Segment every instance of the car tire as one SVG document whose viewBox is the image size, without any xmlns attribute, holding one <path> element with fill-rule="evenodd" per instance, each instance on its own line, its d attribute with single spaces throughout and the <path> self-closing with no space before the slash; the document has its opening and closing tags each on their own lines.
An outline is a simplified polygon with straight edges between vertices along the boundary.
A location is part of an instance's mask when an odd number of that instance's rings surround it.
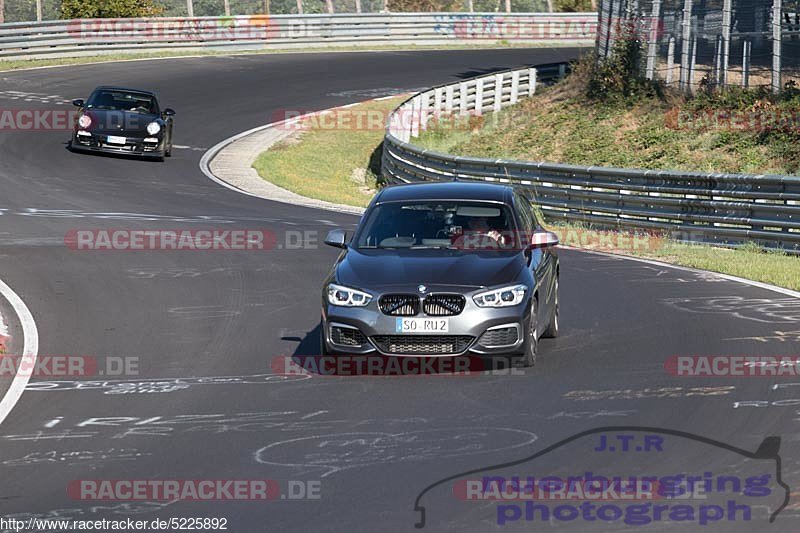
<svg viewBox="0 0 800 533">
<path fill-rule="evenodd" d="M 168 149 L 166 149 L 164 153 L 165 157 L 171 157 L 172 146 L 172 142 L 170 141 Z"/>
<path fill-rule="evenodd" d="M 536 332 L 537 326 L 537 321 L 538 303 L 537 298 L 534 298 L 531 305 L 531 312 L 527 327 L 525 342 L 525 349 L 519 360 L 519 366 L 524 367 L 532 367 L 535 365 L 538 353 L 538 340 Z"/>
<path fill-rule="evenodd" d="M 558 278 L 556 278 L 554 291 L 555 291 L 553 306 L 553 310 L 547 327 L 542 336 L 546 338 L 554 338 L 558 337 L 559 331 L 559 283 Z"/>
</svg>

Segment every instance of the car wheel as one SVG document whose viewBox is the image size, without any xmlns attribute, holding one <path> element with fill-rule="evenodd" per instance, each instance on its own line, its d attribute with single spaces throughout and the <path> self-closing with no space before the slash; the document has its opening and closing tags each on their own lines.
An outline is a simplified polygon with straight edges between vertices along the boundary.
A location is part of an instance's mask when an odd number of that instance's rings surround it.
<svg viewBox="0 0 800 533">
<path fill-rule="evenodd" d="M 165 150 L 165 154 L 164 152 L 165 157 L 171 157 L 172 146 L 172 142 L 171 139 L 167 149 Z"/>
<path fill-rule="evenodd" d="M 556 338 L 559 333 L 559 285 L 558 278 L 556 278 L 554 291 L 555 291 L 553 306 L 553 310 L 547 328 L 542 336 L 546 338 Z"/>
<path fill-rule="evenodd" d="M 525 350 L 519 362 L 521 367 L 532 367 L 535 365 L 538 352 L 538 340 L 536 332 L 537 326 L 538 300 L 534 298 L 532 303 L 530 320 L 529 319 L 525 342 Z"/>
</svg>

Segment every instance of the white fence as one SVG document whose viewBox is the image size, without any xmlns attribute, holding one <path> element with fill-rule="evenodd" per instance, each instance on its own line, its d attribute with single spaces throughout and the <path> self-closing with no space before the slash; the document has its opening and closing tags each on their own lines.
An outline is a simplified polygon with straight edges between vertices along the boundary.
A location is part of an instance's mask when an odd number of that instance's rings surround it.
<svg viewBox="0 0 800 533">
<path fill-rule="evenodd" d="M 71 56 L 178 49 L 219 50 L 250 50 L 278 48 L 368 45 L 372 46 L 457 44 L 470 45 L 503 42 L 513 42 L 573 46 L 594 44 L 597 27 L 597 13 L 543 13 L 481 14 L 417 13 L 419 14 L 296 15 L 131 19 L 83 19 L 34 23 L 0 24 L 0 58 L 25 58 Z"/>
</svg>

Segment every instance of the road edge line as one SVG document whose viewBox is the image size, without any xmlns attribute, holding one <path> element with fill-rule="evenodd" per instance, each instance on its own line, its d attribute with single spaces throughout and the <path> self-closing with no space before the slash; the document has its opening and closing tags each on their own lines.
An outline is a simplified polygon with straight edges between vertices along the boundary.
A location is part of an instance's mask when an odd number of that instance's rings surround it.
<svg viewBox="0 0 800 533">
<path fill-rule="evenodd" d="M 0 402 L 0 425 L 11 412 L 22 395 L 32 375 L 38 355 L 39 343 L 38 330 L 32 314 L 24 302 L 4 281 L 0 279 L 0 294 L 10 305 L 21 324 L 23 335 L 23 344 L 22 357 L 16 373 L 9 388 Z M 19 372 L 24 367 L 32 370 L 28 372 Z"/>
<path fill-rule="evenodd" d="M 800 291 L 794 291 L 794 290 L 740 277 L 708 270 L 701 269 L 668 263 L 656 260 L 606 252 L 586 249 L 565 245 L 558 245 L 559 248 L 620 259 L 634 261 L 661 267 L 679 270 L 697 274 L 710 274 L 725 280 L 739 283 L 754 287 L 779 293 L 788 296 L 800 299 Z"/>
</svg>

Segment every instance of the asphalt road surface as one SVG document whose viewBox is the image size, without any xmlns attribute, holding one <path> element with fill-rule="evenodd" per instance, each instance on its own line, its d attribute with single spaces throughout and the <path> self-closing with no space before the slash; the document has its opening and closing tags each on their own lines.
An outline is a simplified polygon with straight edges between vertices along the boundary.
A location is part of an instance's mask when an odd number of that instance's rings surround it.
<svg viewBox="0 0 800 533">
<path fill-rule="evenodd" d="M 782 478 L 789 487 L 800 486 L 798 457 L 800 377 L 678 378 L 665 371 L 665 362 L 674 355 L 800 355 L 800 300 L 702 274 L 570 250 L 561 250 L 561 338 L 542 341 L 540 361 L 532 371 L 465 376 L 373 377 L 280 376 L 275 373 L 287 356 L 317 354 L 320 284 L 337 252 L 316 244 L 299 249 L 284 246 L 304 232 L 321 237 L 331 227 L 353 228 L 357 217 L 281 204 L 237 194 L 206 179 L 197 166 L 204 151 L 226 137 L 271 121 L 280 110 L 316 110 L 498 70 L 574 58 L 577 50 L 515 50 L 262 55 L 146 61 L 0 73 L 0 108 L 69 110 L 72 98 L 85 98 L 96 84 L 116 84 L 157 90 L 163 105 L 177 109 L 174 156 L 163 163 L 69 153 L 66 131 L 0 131 L 0 277 L 21 295 L 34 315 L 40 335 L 40 356 L 59 354 L 138 359 L 138 375 L 35 378 L 0 429 L 0 516 L 89 519 L 226 518 L 229 531 L 411 531 L 420 519 L 414 502 L 426 487 L 456 475 L 422 495 L 427 530 L 484 531 L 512 529 L 631 530 L 797 531 L 800 519 L 794 498 L 770 525 L 765 519 L 782 505 L 786 490 L 777 483 L 775 461 L 735 451 L 755 452 L 766 437 L 779 436 Z M 745 471 L 768 473 L 770 493 L 736 497 L 753 506 L 751 522 L 721 518 L 701 527 L 696 519 L 630 526 L 613 519 L 527 519 L 524 502 L 463 501 L 453 494 L 458 480 L 510 472 L 517 474 L 566 476 L 591 471 L 617 475 L 678 473 L 745 478 Z M 254 229 L 272 232 L 281 246 L 269 251 L 75 251 L 64 244 L 71 229 L 152 229 Z M 87 480 L 274 479 L 284 497 L 268 501 L 84 501 L 67 492 L 70 481 Z M 662 445 L 611 451 L 602 445 L 622 434 L 663 438 Z M 581 437 L 529 462 L 524 459 L 582 431 L 617 426 Z M 657 432 L 658 428 L 690 433 L 714 442 Z M 627 433 L 618 426 L 655 428 Z M 301 486 L 312 495 L 295 500 Z"/>
</svg>

